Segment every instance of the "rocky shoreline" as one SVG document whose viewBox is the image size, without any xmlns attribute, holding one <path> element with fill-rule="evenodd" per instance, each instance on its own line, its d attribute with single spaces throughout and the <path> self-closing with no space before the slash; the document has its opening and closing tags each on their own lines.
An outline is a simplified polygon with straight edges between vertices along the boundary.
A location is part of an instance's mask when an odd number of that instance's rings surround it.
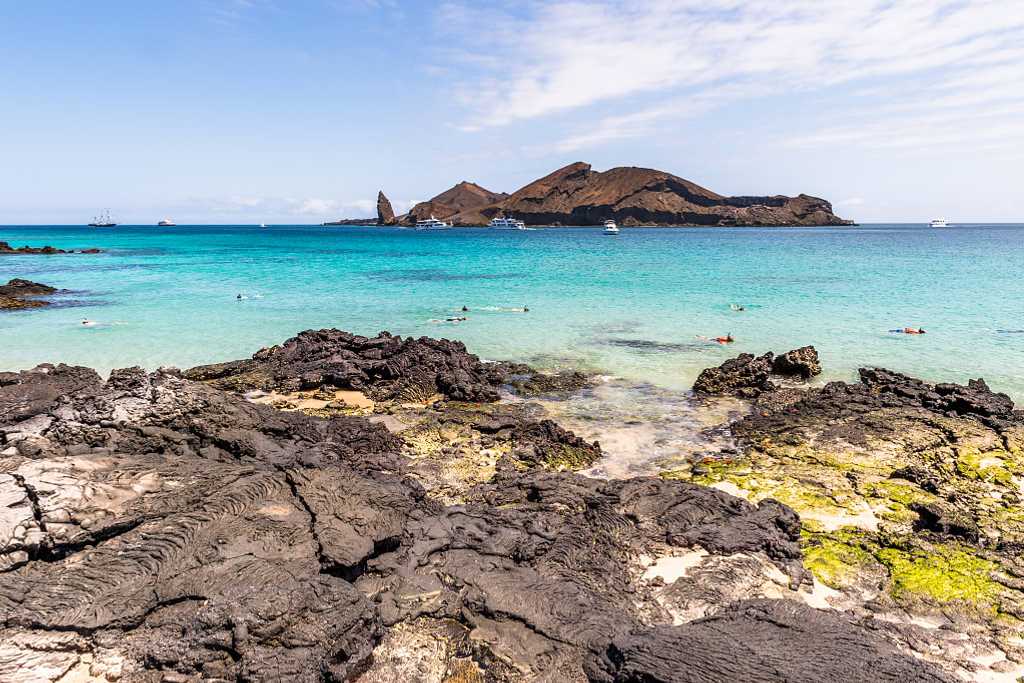
<svg viewBox="0 0 1024 683">
<path fill-rule="evenodd" d="M 755 408 L 732 427 L 743 452 L 653 476 L 603 481 L 573 473 L 601 459 L 603 450 L 551 421 L 529 396 L 578 390 L 592 380 L 578 373 L 549 376 L 518 364 L 482 362 L 457 341 L 308 331 L 246 359 L 178 371 L 116 370 L 105 380 L 88 368 L 48 365 L 0 376 L 0 679 L 163 681 L 222 680 L 364 681 L 948 681 L 1012 676 L 1021 661 L 1021 488 L 1024 415 L 984 385 L 929 385 L 882 370 L 865 370 L 862 383 L 805 388 L 798 378 L 813 375 L 817 356 L 810 347 L 769 359 L 742 359 L 705 377 L 704 392 L 742 394 Z M 524 400 L 501 401 L 508 391 Z"/>
<path fill-rule="evenodd" d="M 45 307 L 51 302 L 38 298 L 58 293 L 60 290 L 51 286 L 22 279 L 16 278 L 11 280 L 5 285 L 0 285 L 0 310 L 18 310 Z"/>
<path fill-rule="evenodd" d="M 90 248 L 78 250 L 65 250 L 50 246 L 36 247 L 27 246 L 13 247 L 6 241 L 0 241 L 0 255 L 49 255 L 72 254 L 95 254 L 102 253 L 102 250 L 95 248 Z"/>
</svg>

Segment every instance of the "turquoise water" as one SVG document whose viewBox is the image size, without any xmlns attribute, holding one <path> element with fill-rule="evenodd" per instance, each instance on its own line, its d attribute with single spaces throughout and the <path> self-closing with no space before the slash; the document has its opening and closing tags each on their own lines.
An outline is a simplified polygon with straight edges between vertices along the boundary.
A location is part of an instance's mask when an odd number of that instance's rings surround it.
<svg viewBox="0 0 1024 683">
<path fill-rule="evenodd" d="M 242 357 L 304 329 L 332 326 L 367 334 L 386 329 L 397 333 L 458 338 L 484 358 L 525 360 L 550 367 L 576 365 L 667 388 L 688 387 L 700 369 L 743 351 L 755 353 L 815 344 L 830 378 L 852 378 L 860 365 L 882 365 L 930 379 L 961 381 L 983 375 L 994 387 L 1024 400 L 1024 332 L 1024 291 L 1024 225 L 959 226 L 943 230 L 904 225 L 872 225 L 859 227 L 772 229 L 730 228 L 626 229 L 616 238 L 588 228 L 505 232 L 471 229 L 431 232 L 379 228 L 286 226 L 263 229 L 242 226 L 150 227 L 0 227 L 0 239 L 18 245 L 107 249 L 100 255 L 0 257 L 0 279 L 23 277 L 74 291 L 57 298 L 60 307 L 0 314 L 0 369 L 19 369 L 49 360 L 83 364 L 103 370 L 125 366 L 189 365 Z M 695 337 L 730 334 L 738 340 L 728 347 L 705 343 Z M 890 335 L 890 327 L 924 326 L 925 336 Z M 457 324 L 430 322 L 457 315 L 464 304 L 468 320 Z M 80 325 L 83 317 L 101 323 L 93 328 Z M 746 305 L 744 313 L 729 310 L 732 302 Z"/>
</svg>

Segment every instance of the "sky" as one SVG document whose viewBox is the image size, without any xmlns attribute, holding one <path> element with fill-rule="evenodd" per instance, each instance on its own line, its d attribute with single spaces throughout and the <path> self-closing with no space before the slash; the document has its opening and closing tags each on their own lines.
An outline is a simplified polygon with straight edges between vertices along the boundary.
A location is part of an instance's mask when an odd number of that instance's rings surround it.
<svg viewBox="0 0 1024 683">
<path fill-rule="evenodd" d="M 150 223 L 169 215 L 181 223 L 301 223 L 373 215 L 377 191 L 383 189 L 399 212 L 465 179 L 507 193 L 565 164 L 585 160 L 597 170 L 638 165 L 668 171 L 725 195 L 808 193 L 831 200 L 837 214 L 863 222 L 922 222 L 940 216 L 955 221 L 1024 221 L 1024 0 L 660 0 L 636 1 L 403 2 L 399 0 L 176 0 L 172 2 L 45 0 L 0 0 L 0 224 L 83 223 L 107 206 L 121 223 Z"/>
</svg>

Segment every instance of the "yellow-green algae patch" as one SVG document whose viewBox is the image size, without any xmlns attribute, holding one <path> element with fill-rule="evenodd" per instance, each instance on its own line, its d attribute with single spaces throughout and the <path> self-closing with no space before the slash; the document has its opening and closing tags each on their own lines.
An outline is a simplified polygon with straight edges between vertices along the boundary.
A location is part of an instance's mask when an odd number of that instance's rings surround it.
<svg viewBox="0 0 1024 683">
<path fill-rule="evenodd" d="M 938 608 L 954 602 L 984 611 L 997 609 L 1004 589 L 992 576 L 999 568 L 998 564 L 978 556 L 968 549 L 955 544 L 924 544 L 912 547 L 883 546 L 880 535 L 853 529 L 842 529 L 825 533 L 803 531 L 801 540 L 805 566 L 817 579 L 830 588 L 842 590 L 856 585 L 866 577 L 880 572 L 885 584 L 884 589 L 893 599 L 906 606 L 924 603 Z"/>
<path fill-rule="evenodd" d="M 922 549 L 903 550 L 895 548 L 881 548 L 874 555 L 888 568 L 890 576 L 890 592 L 897 600 L 919 597 L 938 603 L 961 601 L 981 606 L 995 603 L 1002 587 L 991 578 L 992 573 L 998 569 L 998 565 L 952 545 L 936 545 L 929 552 Z"/>
<path fill-rule="evenodd" d="M 681 479 L 708 486 L 717 486 L 731 492 L 739 491 L 749 500 L 756 503 L 767 498 L 772 498 L 786 504 L 802 516 L 805 526 L 811 528 L 834 528 L 852 524 L 874 529 L 876 522 L 873 513 L 845 476 L 827 468 L 817 465 L 783 468 L 777 465 L 754 470 L 748 461 L 708 460 L 690 469 L 685 468 L 661 472 L 662 478 Z"/>
<path fill-rule="evenodd" d="M 568 470 L 572 471 L 586 468 L 593 464 L 594 460 L 593 453 L 585 449 L 567 445 L 558 445 L 545 455 L 544 462 L 547 469 L 558 471 Z"/>
<path fill-rule="evenodd" d="M 978 449 L 961 447 L 956 449 L 956 466 L 958 473 L 966 478 L 1006 485 L 1012 484 L 1015 471 L 1019 471 L 1018 464 L 1011 454 L 1004 450 L 998 450 L 982 451 Z"/>
<path fill-rule="evenodd" d="M 853 530 L 844 529 L 825 534 L 805 532 L 801 533 L 801 544 L 804 554 L 804 565 L 820 581 L 831 588 L 840 589 L 847 587 L 863 574 L 864 570 L 878 563 L 875 557 L 863 544 L 863 535 Z"/>
</svg>

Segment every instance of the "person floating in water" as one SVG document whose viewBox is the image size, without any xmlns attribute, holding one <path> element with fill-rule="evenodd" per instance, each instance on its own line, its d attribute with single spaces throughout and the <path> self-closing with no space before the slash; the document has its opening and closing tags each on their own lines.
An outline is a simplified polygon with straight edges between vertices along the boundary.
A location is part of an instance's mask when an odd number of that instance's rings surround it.
<svg viewBox="0 0 1024 683">
<path fill-rule="evenodd" d="M 722 345 L 735 342 L 735 339 L 731 335 L 731 333 L 727 333 L 727 335 L 723 337 L 721 336 L 713 338 L 698 335 L 696 338 L 700 340 L 710 342 L 714 342 Z"/>
<path fill-rule="evenodd" d="M 465 316 L 453 316 L 455 317 L 450 317 L 446 318 L 447 323 L 448 322 L 456 322 L 454 323 L 465 321 L 469 319 Z"/>
<path fill-rule="evenodd" d="M 462 312 L 468 312 L 469 310 L 467 306 L 463 305 L 461 309 Z"/>
<path fill-rule="evenodd" d="M 730 306 L 731 310 L 738 312 L 741 312 L 746 310 L 744 306 L 735 303 L 731 303 Z"/>
<path fill-rule="evenodd" d="M 240 292 L 236 297 L 237 300 L 242 300 L 243 298 L 242 294 Z"/>
<path fill-rule="evenodd" d="M 522 310 L 525 314 L 525 312 L 529 312 L 530 309 L 528 307 L 524 306 Z"/>
<path fill-rule="evenodd" d="M 916 335 L 925 334 L 926 332 L 924 328 L 917 328 L 905 327 L 901 329 L 894 329 L 889 331 L 892 333 L 909 334 Z"/>
</svg>

